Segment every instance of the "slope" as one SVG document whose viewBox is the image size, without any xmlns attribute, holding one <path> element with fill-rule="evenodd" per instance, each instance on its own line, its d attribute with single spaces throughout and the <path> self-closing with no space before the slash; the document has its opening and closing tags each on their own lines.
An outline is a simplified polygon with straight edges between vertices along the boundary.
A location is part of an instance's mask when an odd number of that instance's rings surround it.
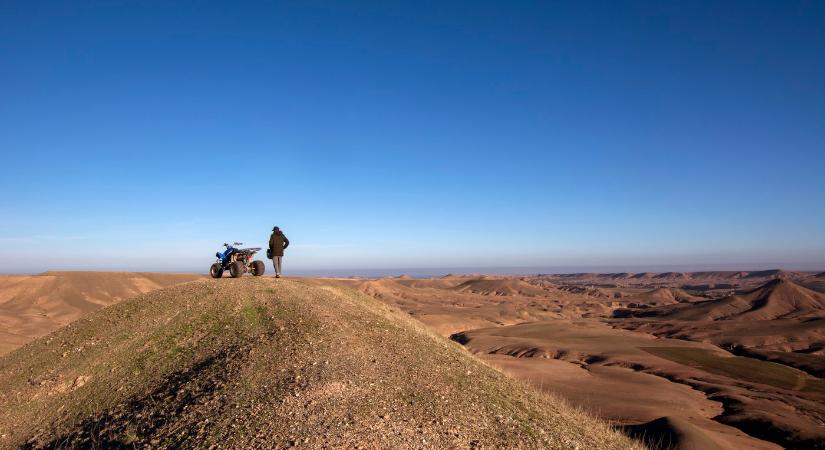
<svg viewBox="0 0 825 450">
<path fill-rule="evenodd" d="M 507 296 L 512 296 L 516 295 L 525 296 L 543 296 L 547 295 L 547 291 L 538 286 L 533 285 L 520 279 L 510 278 L 498 279 L 485 277 L 478 279 L 471 279 L 456 286 L 452 289 L 459 292 L 467 292 L 484 295 Z"/>
<path fill-rule="evenodd" d="M 698 321 L 732 320 L 743 321 L 758 321 L 797 318 L 813 318 L 825 316 L 825 295 L 784 279 L 775 279 L 747 293 L 734 295 L 719 299 L 688 304 L 684 303 L 631 312 L 630 315 L 638 317 L 657 317 L 677 320 Z M 620 314 L 629 314 L 626 310 Z"/>
<path fill-rule="evenodd" d="M 637 445 L 598 422 L 499 373 L 392 307 L 349 289 L 311 286 L 301 281 L 246 278 L 198 281 L 152 292 L 99 310 L 0 359 L 0 447 L 22 446 L 32 448 L 114 446 L 206 448 L 213 444 L 234 448 L 280 448 L 298 444 L 310 447 L 464 447 L 631 448 Z"/>
<path fill-rule="evenodd" d="M 701 297 L 697 297 L 690 294 L 681 289 L 675 288 L 668 288 L 660 287 L 649 291 L 629 296 L 624 298 L 625 301 L 651 305 L 670 305 L 674 304 L 694 302 L 702 299 Z"/>
<path fill-rule="evenodd" d="M 100 272 L 47 272 L 41 275 L 27 276 L 0 276 L 0 342 L 0 356 L 34 339 L 69 323 L 92 311 L 130 297 L 164 287 L 197 279 L 199 275 L 189 274 Z"/>
</svg>

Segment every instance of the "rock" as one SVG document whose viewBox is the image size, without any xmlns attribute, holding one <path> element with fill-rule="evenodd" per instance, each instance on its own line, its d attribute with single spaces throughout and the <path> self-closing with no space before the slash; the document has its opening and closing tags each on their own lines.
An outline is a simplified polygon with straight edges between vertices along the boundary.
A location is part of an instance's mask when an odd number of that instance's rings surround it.
<svg viewBox="0 0 825 450">
<path fill-rule="evenodd" d="M 86 384 L 86 382 L 91 378 L 88 376 L 79 376 L 74 380 L 73 384 L 73 388 L 79 388 Z"/>
</svg>

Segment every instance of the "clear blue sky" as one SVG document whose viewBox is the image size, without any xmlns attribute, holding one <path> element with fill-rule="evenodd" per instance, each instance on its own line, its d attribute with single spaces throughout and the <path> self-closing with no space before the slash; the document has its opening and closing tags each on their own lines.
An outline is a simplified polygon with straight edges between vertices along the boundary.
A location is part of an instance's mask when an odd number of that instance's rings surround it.
<svg viewBox="0 0 825 450">
<path fill-rule="evenodd" d="M 19 272 L 51 269 L 206 270 L 219 243 L 234 240 L 264 246 L 273 225 L 280 224 L 292 242 L 284 268 L 294 270 L 432 267 L 738 265 L 825 268 L 825 1 L 627 2 L 261 2 L 4 2 L 0 3 L 0 272 Z"/>
</svg>

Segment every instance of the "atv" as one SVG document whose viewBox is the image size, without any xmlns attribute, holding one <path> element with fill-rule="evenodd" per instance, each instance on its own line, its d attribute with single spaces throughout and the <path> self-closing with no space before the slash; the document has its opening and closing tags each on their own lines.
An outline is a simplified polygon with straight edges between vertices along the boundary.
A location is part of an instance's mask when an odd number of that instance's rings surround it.
<svg viewBox="0 0 825 450">
<path fill-rule="evenodd" d="M 223 252 L 218 252 L 215 254 L 217 261 L 213 263 L 210 269 L 210 274 L 212 278 L 221 278 L 225 270 L 229 270 L 231 277 L 236 278 L 241 277 L 244 273 L 249 272 L 254 276 L 262 276 L 265 270 L 265 264 L 259 260 L 253 260 L 253 256 L 262 248 L 236 248 L 243 243 L 236 242 L 230 245 L 225 243 L 223 245 L 227 249 Z"/>
</svg>

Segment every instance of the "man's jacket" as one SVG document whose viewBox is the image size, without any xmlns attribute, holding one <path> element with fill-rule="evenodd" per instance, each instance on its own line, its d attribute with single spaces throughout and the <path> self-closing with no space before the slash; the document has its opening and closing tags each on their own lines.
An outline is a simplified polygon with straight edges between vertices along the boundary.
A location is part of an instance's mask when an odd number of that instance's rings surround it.
<svg viewBox="0 0 825 450">
<path fill-rule="evenodd" d="M 284 250 L 289 246 L 289 241 L 284 234 L 280 231 L 276 231 L 272 233 L 269 242 L 269 247 L 271 250 L 273 256 L 284 256 Z"/>
</svg>

